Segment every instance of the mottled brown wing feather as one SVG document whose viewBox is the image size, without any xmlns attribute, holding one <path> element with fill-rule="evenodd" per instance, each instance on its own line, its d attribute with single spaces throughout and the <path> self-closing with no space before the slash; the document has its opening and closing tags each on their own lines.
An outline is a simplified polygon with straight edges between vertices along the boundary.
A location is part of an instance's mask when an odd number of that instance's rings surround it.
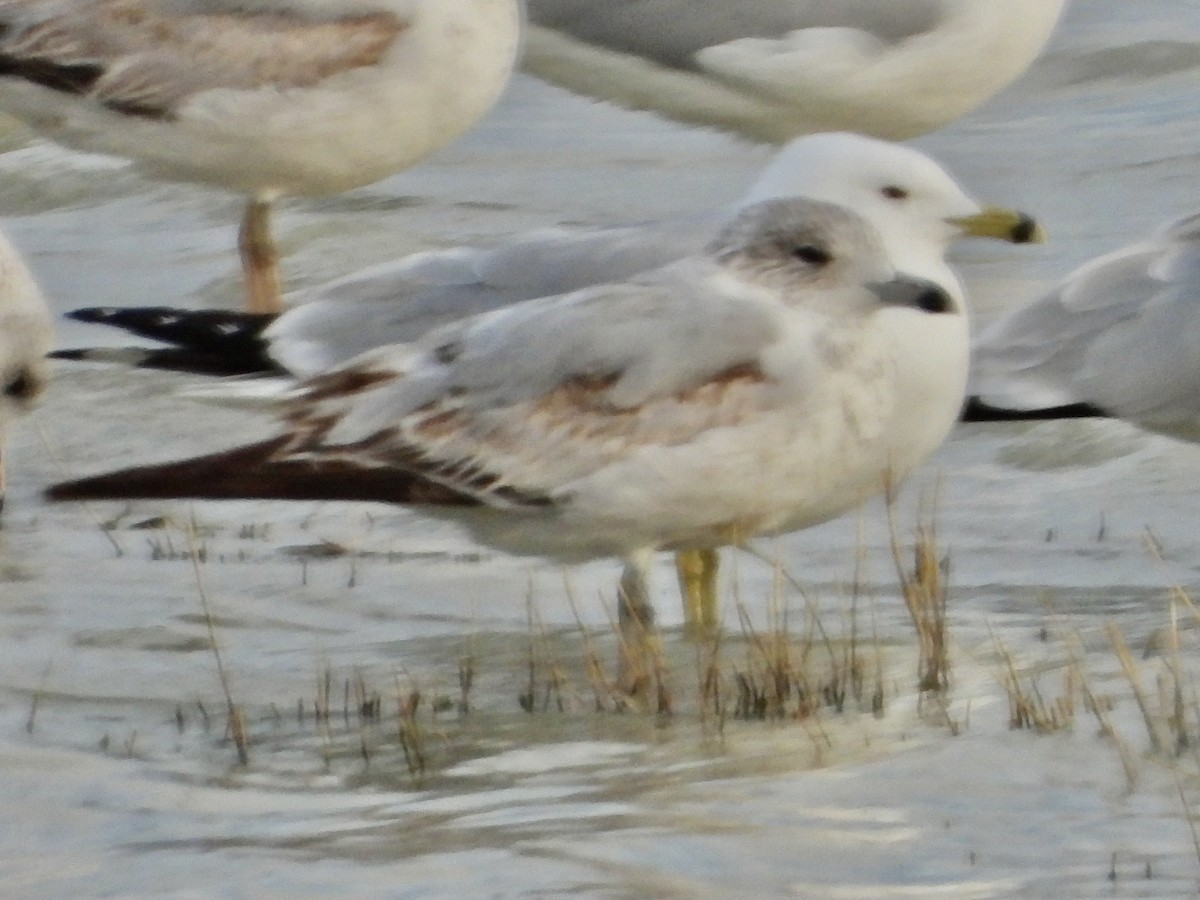
<svg viewBox="0 0 1200 900">
<path fill-rule="evenodd" d="M 0 75 L 23 78 L 54 90 L 90 96 L 110 108 L 144 117 L 171 118 L 181 102 L 201 91 L 219 88 L 248 89 L 271 86 L 283 89 L 313 86 L 331 75 L 377 64 L 408 25 L 388 12 L 316 21 L 285 11 L 167 13 L 139 0 L 102 0 L 22 28 L 7 23 L 0 35 Z"/>
<path fill-rule="evenodd" d="M 284 411 L 291 429 L 274 439 L 220 453 L 157 465 L 136 467 L 54 485 L 46 492 L 49 500 L 181 498 L 208 499 L 353 500 L 408 505 L 538 507 L 556 504 L 555 483 L 596 469 L 641 446 L 681 444 L 712 428 L 735 425 L 763 406 L 764 373 L 754 364 L 731 367 L 696 387 L 628 409 L 617 408 L 604 396 L 619 378 L 615 375 L 575 378 L 531 402 L 511 406 L 484 424 L 461 407 L 461 399 L 453 394 L 414 412 L 402 423 L 387 426 L 353 443 L 334 443 L 326 439 L 354 397 L 404 375 L 393 371 L 346 369 L 316 378 Z"/>
<path fill-rule="evenodd" d="M 645 445 L 671 446 L 685 443 L 713 428 L 737 425 L 765 405 L 765 375 L 756 364 L 746 363 L 724 370 L 695 387 L 629 408 L 616 407 L 607 396 L 620 377 L 616 374 L 572 378 L 539 398 L 497 410 L 473 411 L 453 392 L 413 412 L 400 423 L 388 423 L 349 444 L 329 438 L 349 406 L 338 399 L 335 376 L 345 389 L 343 401 L 378 384 L 379 371 L 367 373 L 349 369 L 312 383 L 312 392 L 295 398 L 284 413 L 294 438 L 284 455 L 313 460 L 334 457 L 357 460 L 364 467 L 381 466 L 414 472 L 453 491 L 485 502 L 507 505 L 543 505 L 555 502 L 555 486 L 596 470 Z"/>
</svg>

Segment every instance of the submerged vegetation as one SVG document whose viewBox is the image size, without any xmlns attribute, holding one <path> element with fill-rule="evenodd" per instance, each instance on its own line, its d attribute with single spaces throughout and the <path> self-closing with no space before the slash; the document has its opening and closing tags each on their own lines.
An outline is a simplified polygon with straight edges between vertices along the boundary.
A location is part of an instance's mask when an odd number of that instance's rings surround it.
<svg viewBox="0 0 1200 900">
<path fill-rule="evenodd" d="M 642 655 L 622 646 L 614 597 L 581 598 L 568 572 L 560 588 L 574 612 L 574 625 L 546 625 L 531 583 L 525 595 L 525 627 L 522 631 L 485 629 L 424 642 L 416 659 L 401 646 L 390 668 L 339 662 L 338 653 L 320 653 L 307 680 L 264 701 L 262 691 L 239 682 L 239 660 L 224 644 L 222 633 L 230 617 L 215 614 L 205 581 L 209 567 L 243 559 L 216 551 L 219 536 L 192 520 L 181 526 L 159 516 L 109 528 L 144 539 L 152 561 L 189 561 L 200 610 L 180 618 L 203 625 L 205 637 L 185 649 L 211 654 L 221 698 L 179 699 L 162 719 L 180 752 L 200 750 L 233 776 L 290 768 L 349 784 L 426 785 L 461 766 L 508 749 L 580 739 L 646 744 L 694 740 L 695 753 L 714 760 L 765 735 L 810 766 L 835 765 L 917 737 L 932 742 L 980 730 L 1026 732 L 1031 738 L 1094 741 L 1111 748 L 1131 789 L 1144 781 L 1147 770 L 1167 770 L 1176 781 L 1182 817 L 1191 829 L 1200 785 L 1200 696 L 1195 685 L 1200 609 L 1182 588 L 1165 593 L 1163 626 L 1150 635 L 1129 634 L 1115 623 L 1082 630 L 1076 617 L 1060 612 L 1048 592 L 1040 598 L 1042 624 L 1035 632 L 985 622 L 988 641 L 966 647 L 957 640 L 951 559 L 928 503 L 914 525 L 902 525 L 887 511 L 894 594 L 862 574 L 867 562 L 862 540 L 846 585 L 815 591 L 796 578 L 789 561 L 754 553 L 770 570 L 764 594 L 745 596 L 734 558 L 724 592 L 720 628 L 664 630 Z M 355 588 L 360 574 L 354 549 L 322 540 L 272 551 L 265 526 L 238 532 L 254 553 L 276 552 L 299 561 L 301 585 L 308 582 L 309 566 L 348 567 L 343 587 Z M 97 740 L 108 755 L 136 757 L 164 751 L 144 726 L 125 733 L 107 726 Z M 30 700 L 26 730 L 35 735 L 53 700 L 53 669 L 49 667 Z M 608 628 L 594 622 L 597 601 L 607 610 Z M 903 609 L 912 629 L 896 628 L 898 609 Z"/>
</svg>

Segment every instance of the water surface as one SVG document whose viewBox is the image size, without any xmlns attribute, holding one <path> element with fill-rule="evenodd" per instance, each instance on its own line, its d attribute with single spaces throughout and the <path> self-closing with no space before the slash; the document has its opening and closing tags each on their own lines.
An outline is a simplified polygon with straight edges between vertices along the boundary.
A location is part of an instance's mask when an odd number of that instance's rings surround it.
<svg viewBox="0 0 1200 900">
<path fill-rule="evenodd" d="M 882 717 L 865 701 L 769 723 L 697 710 L 705 649 L 684 639 L 668 570 L 659 581 L 675 715 L 595 712 L 580 621 L 606 667 L 616 655 L 608 630 L 615 565 L 603 562 L 570 571 L 477 548 L 451 527 L 390 508 L 325 504 L 150 504 L 49 508 L 38 501 L 40 486 L 63 475 L 220 446 L 266 433 L 257 416 L 178 400 L 183 378 L 62 366 L 43 410 L 17 430 L 0 555 L 0 884 L 5 896 L 697 897 L 748 894 L 812 897 L 1195 896 L 1200 873 L 1183 799 L 1199 804 L 1192 757 L 1155 752 L 1109 641 L 1110 622 L 1130 640 L 1149 696 L 1169 705 L 1173 681 L 1164 665 L 1171 588 L 1200 582 L 1196 516 L 1200 452 L 1113 422 L 962 428 L 913 483 L 896 511 L 907 541 L 920 499 L 936 492 L 939 545 L 949 556 L 953 684 L 942 713 L 915 692 L 915 640 L 899 594 L 880 506 L 761 548 L 803 583 L 839 649 L 857 610 L 859 634 L 885 695 Z M 1034 211 L 1053 236 L 1046 248 L 966 247 L 957 254 L 980 323 L 1025 300 L 1079 263 L 1198 206 L 1195 86 L 1200 67 L 1200 11 L 1184 0 L 1077 0 L 1054 45 L 1027 77 L 973 115 L 915 143 L 944 161 L 978 197 Z M 468 138 L 419 168 L 342 197 L 284 203 L 278 223 L 291 285 L 308 285 L 402 253 L 553 224 L 602 225 L 703 210 L 739 195 L 771 151 L 588 102 L 519 78 L 499 110 Z M 11 127 L 0 158 L 0 214 L 60 310 L 95 304 L 231 305 L 239 296 L 233 236 L 238 198 L 144 179 L 123 163 L 64 152 Z M 1044 735 L 1010 730 L 996 638 L 1019 666 L 1046 667 L 1030 681 L 1047 698 L 1075 696 L 1075 727 Z M 725 585 L 762 634 L 780 597 L 773 566 L 744 556 L 726 566 Z M 246 710 L 250 763 L 242 765 L 225 735 L 224 702 L 202 599 L 206 598 L 234 698 Z M 1069 653 L 1077 652 L 1126 755 L 1063 680 Z M 723 664 L 728 685 L 756 664 L 729 602 Z M 804 600 L 782 591 L 797 641 L 813 627 Z M 379 692 L 382 721 L 360 719 L 353 686 Z M 421 694 L 407 757 L 399 706 Z M 1188 710 L 1194 629 L 1183 629 L 1181 658 Z M 456 711 L 464 659 L 474 670 L 468 715 Z M 532 633 L 536 653 L 532 713 L 524 711 Z M 95 342 L 99 333 L 64 324 L 63 343 Z M 313 719 L 328 671 L 330 721 Z"/>
</svg>

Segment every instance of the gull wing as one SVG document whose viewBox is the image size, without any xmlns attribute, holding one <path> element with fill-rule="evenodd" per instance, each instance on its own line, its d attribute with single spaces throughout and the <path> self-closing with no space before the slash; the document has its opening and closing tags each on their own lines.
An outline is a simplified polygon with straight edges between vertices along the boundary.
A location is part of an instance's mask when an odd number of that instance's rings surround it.
<svg viewBox="0 0 1200 900">
<path fill-rule="evenodd" d="M 1200 419 L 1200 318 L 1196 312 L 1200 294 L 1200 215 L 1193 215 L 1166 226 L 1150 239 L 1087 263 L 1042 297 L 992 326 L 981 335 L 974 349 L 973 392 L 992 405 L 1023 409 L 1087 402 L 1111 414 L 1156 427 Z"/>
<path fill-rule="evenodd" d="M 575 479 L 640 449 L 687 442 L 708 429 L 735 424 L 776 402 L 762 353 L 780 336 L 779 312 L 751 294 L 731 295 L 702 280 L 689 279 L 691 290 L 681 294 L 678 284 L 650 283 L 601 287 L 558 298 L 529 302 L 438 330 L 418 344 L 380 349 L 304 384 L 284 413 L 294 438 L 285 455 L 289 458 L 347 458 L 366 468 L 390 467 L 419 472 L 431 481 L 488 503 L 549 502 Z"/>
<path fill-rule="evenodd" d="M 89 96 L 108 109 L 151 118 L 173 118 L 180 106 L 197 93 L 217 89 L 299 88 L 311 86 L 334 74 L 377 64 L 407 27 L 405 20 L 389 12 L 368 12 L 313 13 L 318 7 L 166 0 L 81 0 L 69 4 L 48 0 L 9 0 L 0 4 L 0 76 L 22 79 L 60 92 Z"/>
<path fill-rule="evenodd" d="M 423 253 L 370 268 L 294 298 L 296 305 L 277 319 L 265 333 L 273 360 L 298 376 L 311 376 L 378 346 L 412 341 L 448 322 L 540 297 L 562 294 L 599 284 L 622 281 L 701 252 L 717 228 L 716 216 L 656 224 L 582 232 L 563 229 L 544 229 L 497 248 L 461 248 Z"/>
<path fill-rule="evenodd" d="M 47 495 L 54 500 L 156 497 L 374 500 L 399 503 L 537 508 L 562 501 L 575 480 L 623 456 L 691 440 L 709 429 L 736 424 L 779 401 L 762 355 L 780 336 L 779 310 L 753 294 L 733 295 L 692 277 L 684 279 L 693 289 L 685 293 L 668 281 L 609 286 L 521 304 L 441 328 L 419 343 L 380 348 L 302 384 L 283 406 L 285 432 L 270 440 L 202 457 L 108 473 L 52 486 Z"/>
</svg>

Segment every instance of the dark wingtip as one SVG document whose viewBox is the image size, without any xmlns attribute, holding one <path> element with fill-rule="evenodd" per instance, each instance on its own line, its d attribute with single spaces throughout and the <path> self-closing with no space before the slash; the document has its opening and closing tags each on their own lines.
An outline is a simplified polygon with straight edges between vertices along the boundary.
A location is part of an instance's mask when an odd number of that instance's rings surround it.
<svg viewBox="0 0 1200 900">
<path fill-rule="evenodd" d="M 187 310 L 161 306 L 156 307 L 92 307 L 73 310 L 65 315 L 72 320 L 118 328 L 138 336 L 170 345 L 165 348 L 123 348 L 119 350 L 103 348 L 57 351 L 53 356 L 59 359 L 117 363 L 144 368 L 214 376 L 268 374 L 284 374 L 270 356 L 268 343 L 261 335 L 276 317 L 272 315 L 219 310 Z"/>
<path fill-rule="evenodd" d="M 57 360 L 112 363 L 138 367 L 142 366 L 151 351 L 141 348 L 129 347 L 131 348 L 75 348 L 55 350 L 47 354 L 48 358 Z"/>
<path fill-rule="evenodd" d="M 1077 403 L 1027 410 L 1018 410 L 994 406 L 984 402 L 976 394 L 966 399 L 958 421 L 966 423 L 1016 421 L 1040 421 L 1085 418 L 1112 418 L 1110 414 L 1100 408 L 1088 403 Z"/>
<path fill-rule="evenodd" d="M 136 368 L 216 377 L 261 375 L 266 376 L 288 374 L 263 354 L 255 353 L 205 351 L 188 348 L 164 348 L 160 349 L 133 347 L 119 348 L 77 348 L 54 351 L 47 355 L 53 359 L 123 365 Z"/>
<path fill-rule="evenodd" d="M 255 313 L 225 310 L 194 310 L 163 306 L 143 307 L 119 307 L 107 306 L 82 308 L 66 312 L 65 317 L 72 320 L 120 328 L 140 336 L 187 346 L 226 346 L 236 343 L 261 343 L 261 334 L 277 316 L 272 313 Z"/>
<path fill-rule="evenodd" d="M 84 322 L 105 324 L 118 313 L 119 307 L 88 307 L 68 311 L 64 314 L 64 318 Z"/>
</svg>

